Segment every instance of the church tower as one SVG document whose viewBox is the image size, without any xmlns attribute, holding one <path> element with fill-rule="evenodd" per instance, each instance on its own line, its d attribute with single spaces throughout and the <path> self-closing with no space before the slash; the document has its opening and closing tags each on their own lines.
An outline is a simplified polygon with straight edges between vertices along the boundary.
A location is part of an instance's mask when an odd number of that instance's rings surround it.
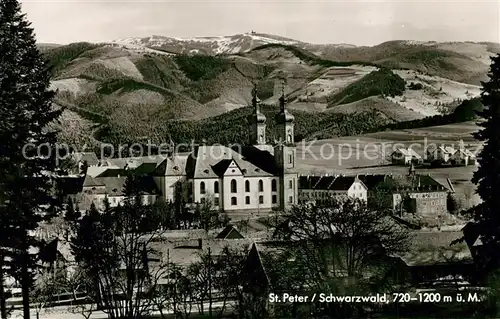
<svg viewBox="0 0 500 319">
<path fill-rule="evenodd" d="M 252 114 L 248 118 L 250 125 L 250 139 L 249 141 L 250 145 L 266 145 L 266 117 L 261 113 L 260 108 L 259 102 L 257 95 L 257 87 L 255 83 L 252 92 L 252 103 L 254 110 Z"/>
<path fill-rule="evenodd" d="M 279 98 L 280 111 L 275 117 L 277 124 L 278 136 L 278 140 L 275 144 L 274 149 L 274 156 L 276 164 L 279 169 L 280 179 L 280 193 L 281 207 L 286 209 L 298 203 L 298 175 L 296 169 L 296 147 L 294 141 L 294 116 L 287 111 L 285 107 L 286 100 L 285 102 L 284 86 L 283 85 L 280 100 Z"/>
</svg>

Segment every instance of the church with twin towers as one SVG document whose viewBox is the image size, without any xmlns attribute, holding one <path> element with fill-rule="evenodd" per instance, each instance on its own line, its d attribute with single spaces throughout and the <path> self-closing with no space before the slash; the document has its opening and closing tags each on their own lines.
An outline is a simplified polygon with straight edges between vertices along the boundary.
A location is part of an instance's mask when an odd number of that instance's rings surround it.
<svg viewBox="0 0 500 319">
<path fill-rule="evenodd" d="M 294 140 L 294 116 L 287 111 L 285 96 L 283 90 L 279 99 L 279 105 L 274 118 L 277 128 L 277 138 L 271 142 L 266 135 L 266 124 L 268 120 L 261 110 L 261 105 L 257 95 L 257 89 L 255 85 L 252 92 L 252 101 L 253 111 L 248 117 L 248 141 L 242 145 L 238 145 L 230 147 L 219 145 L 197 145 L 192 152 L 187 154 L 172 154 L 156 167 L 155 181 L 164 200 L 174 200 L 176 195 L 174 190 L 177 183 L 188 182 L 188 189 L 192 190 L 190 197 L 190 203 L 202 203 L 209 200 L 214 206 L 227 212 L 240 212 L 269 211 L 273 209 L 286 209 L 297 203 L 298 197 L 298 174 L 296 168 L 296 148 Z"/>
</svg>

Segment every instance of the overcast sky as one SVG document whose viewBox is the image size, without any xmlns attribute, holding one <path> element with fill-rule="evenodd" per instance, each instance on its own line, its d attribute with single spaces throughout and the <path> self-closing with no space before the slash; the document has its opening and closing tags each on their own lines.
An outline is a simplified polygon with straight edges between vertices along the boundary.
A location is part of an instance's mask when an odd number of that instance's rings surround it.
<svg viewBox="0 0 500 319">
<path fill-rule="evenodd" d="M 485 41 L 500 42 L 500 0 L 480 1 L 422 1 L 401 0 L 397 1 L 334 1 L 310 1 L 235 0 L 231 1 L 189 0 L 176 1 L 158 0 L 154 1 L 82 0 L 62 0 L 56 1 L 34 0 L 21 0 L 23 10 L 32 22 L 39 42 L 64 44 L 78 41 L 101 42 L 127 37 L 158 35 L 182 37 L 230 35 L 252 31 L 274 34 L 313 43 L 347 43 L 359 45 L 374 45 L 388 40 L 453 41 Z"/>
</svg>

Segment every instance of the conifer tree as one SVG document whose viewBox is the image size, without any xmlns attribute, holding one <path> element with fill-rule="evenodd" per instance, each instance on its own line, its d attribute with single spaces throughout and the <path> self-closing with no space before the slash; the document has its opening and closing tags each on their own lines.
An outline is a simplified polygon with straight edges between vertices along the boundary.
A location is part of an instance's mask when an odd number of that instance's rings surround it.
<svg viewBox="0 0 500 319">
<path fill-rule="evenodd" d="M 70 222 L 76 221 L 79 217 L 80 219 L 81 215 L 80 212 L 76 210 L 72 200 L 69 196 L 66 207 L 66 212 L 64 217 L 66 221 L 72 223 Z"/>
<path fill-rule="evenodd" d="M 475 219 L 479 227 L 478 227 L 486 254 L 487 259 L 494 264 L 499 259 L 494 257 L 498 254 L 500 242 L 500 145 L 500 55 L 492 57 L 492 61 L 489 74 L 490 80 L 482 83 L 481 101 L 484 106 L 484 110 L 479 114 L 485 121 L 478 124 L 483 128 L 473 136 L 480 141 L 484 142 L 484 146 L 478 157 L 479 168 L 474 174 L 472 182 L 477 184 L 477 191 L 483 202 L 474 208 Z"/>
<path fill-rule="evenodd" d="M 17 0 L 1 0 L 0 5 L 0 172 L 0 192 L 4 196 L 0 208 L 0 213 L 5 221 L 1 226 L 0 234 L 3 247 L 7 244 L 16 265 L 12 267 L 22 286 L 24 318 L 29 318 L 29 292 L 32 281 L 30 269 L 34 264 L 34 257 L 28 253 L 30 246 L 36 246 L 36 239 L 30 235 L 29 231 L 35 229 L 44 214 L 52 210 L 53 199 L 51 193 L 50 173 L 55 170 L 55 159 L 51 158 L 56 140 L 56 132 L 48 131 L 46 126 L 57 118 L 61 112 L 52 109 L 51 104 L 54 93 L 49 90 L 50 73 L 43 58 L 36 45 L 33 31 Z M 13 237 L 6 240 L 6 236 L 9 232 Z"/>
</svg>

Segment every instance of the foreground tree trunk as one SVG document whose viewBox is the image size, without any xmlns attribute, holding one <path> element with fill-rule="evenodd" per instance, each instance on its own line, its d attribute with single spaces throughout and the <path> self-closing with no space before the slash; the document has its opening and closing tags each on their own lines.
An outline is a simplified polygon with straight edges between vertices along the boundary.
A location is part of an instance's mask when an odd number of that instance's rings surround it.
<svg viewBox="0 0 500 319">
<path fill-rule="evenodd" d="M 23 309 L 23 319 L 30 319 L 30 295 L 31 277 L 28 269 L 30 264 L 27 245 L 27 241 L 25 236 L 23 236 L 23 245 L 21 255 L 22 253 L 21 276 L 22 299 Z"/>
<path fill-rule="evenodd" d="M 7 319 L 6 297 L 5 291 L 4 280 L 5 273 L 4 272 L 4 256 L 0 254 L 0 315 L 1 319 Z"/>
</svg>

